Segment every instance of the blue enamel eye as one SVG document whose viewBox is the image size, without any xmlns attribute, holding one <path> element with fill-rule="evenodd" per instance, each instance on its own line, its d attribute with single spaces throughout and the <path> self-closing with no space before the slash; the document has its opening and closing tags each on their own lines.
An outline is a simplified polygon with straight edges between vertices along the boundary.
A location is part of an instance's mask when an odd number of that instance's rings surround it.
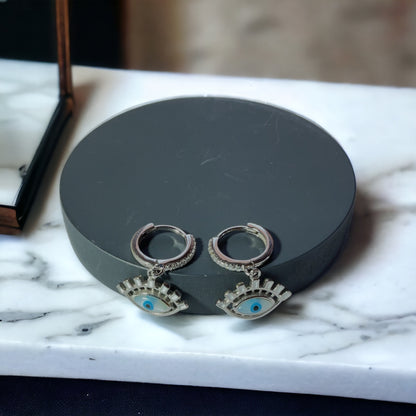
<svg viewBox="0 0 416 416">
<path fill-rule="evenodd" d="M 250 315 L 263 314 L 269 310 L 273 307 L 275 303 L 270 299 L 263 297 L 252 297 L 243 301 L 235 308 L 238 313 L 246 315 Z"/>
<path fill-rule="evenodd" d="M 171 310 L 171 307 L 165 302 L 158 297 L 147 294 L 142 294 L 134 297 L 134 302 L 143 310 L 148 312 L 159 313 L 165 313 Z"/>
</svg>

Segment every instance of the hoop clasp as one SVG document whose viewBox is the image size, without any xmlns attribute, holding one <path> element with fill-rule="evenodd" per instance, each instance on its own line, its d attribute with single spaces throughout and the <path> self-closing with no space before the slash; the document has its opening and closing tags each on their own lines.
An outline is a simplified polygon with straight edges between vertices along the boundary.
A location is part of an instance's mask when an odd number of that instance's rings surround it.
<svg viewBox="0 0 416 416">
<path fill-rule="evenodd" d="M 132 254 L 139 264 L 151 270 L 154 269 L 155 273 L 159 275 L 161 274 L 166 271 L 170 271 L 182 267 L 190 261 L 195 253 L 196 244 L 194 236 L 186 233 L 178 227 L 171 225 L 154 225 L 152 222 L 140 228 L 133 236 L 130 245 Z M 154 232 L 159 230 L 163 230 L 175 233 L 183 238 L 185 242 L 185 248 L 181 253 L 174 257 L 163 259 L 155 259 L 145 254 L 142 250 L 140 246 L 141 243 L 145 237 Z M 161 273 L 156 272 L 160 268 L 162 268 Z"/>
<path fill-rule="evenodd" d="M 220 266 L 230 270 L 239 271 L 244 271 L 248 276 L 252 276 L 255 278 L 260 276 L 257 272 L 253 273 L 250 269 L 256 269 L 266 262 L 270 257 L 273 252 L 274 243 L 270 233 L 264 228 L 256 224 L 248 223 L 245 225 L 232 226 L 220 232 L 217 236 L 210 239 L 209 244 L 209 251 L 213 260 Z M 235 259 L 230 257 L 223 253 L 219 247 L 220 240 L 229 233 L 240 231 L 245 232 L 253 235 L 259 238 L 264 243 L 265 247 L 263 252 L 257 256 L 247 260 Z"/>
</svg>

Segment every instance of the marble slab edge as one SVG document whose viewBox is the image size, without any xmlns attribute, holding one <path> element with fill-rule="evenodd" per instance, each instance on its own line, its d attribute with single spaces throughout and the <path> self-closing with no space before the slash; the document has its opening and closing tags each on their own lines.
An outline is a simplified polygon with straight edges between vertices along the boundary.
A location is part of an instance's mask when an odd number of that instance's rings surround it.
<svg viewBox="0 0 416 416">
<path fill-rule="evenodd" d="M 0 371 L 1 375 L 85 379 L 179 385 L 242 389 L 275 392 L 321 395 L 324 390 L 326 395 L 353 398 L 399 402 L 416 403 L 416 382 L 412 370 L 398 372 L 394 369 L 332 364 L 316 362 L 312 363 L 247 357 L 235 357 L 219 354 L 205 354 L 189 352 L 159 352 L 139 351 L 131 349 L 92 348 L 76 346 L 46 345 L 27 345 L 17 342 L 8 342 L 1 347 L 1 357 L 6 357 L 13 353 L 13 360 L 1 360 Z"/>
</svg>

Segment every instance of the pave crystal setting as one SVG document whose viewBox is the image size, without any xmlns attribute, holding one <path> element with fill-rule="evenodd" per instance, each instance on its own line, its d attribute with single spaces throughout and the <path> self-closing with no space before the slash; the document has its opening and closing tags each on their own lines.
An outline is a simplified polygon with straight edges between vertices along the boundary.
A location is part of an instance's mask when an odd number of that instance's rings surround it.
<svg viewBox="0 0 416 416">
<path fill-rule="evenodd" d="M 208 251 L 213 261 L 221 267 L 233 271 L 244 271 L 244 266 L 241 264 L 235 264 L 229 263 L 219 257 L 214 249 L 213 244 L 214 239 L 212 237 L 209 241 L 208 247 Z"/>
</svg>

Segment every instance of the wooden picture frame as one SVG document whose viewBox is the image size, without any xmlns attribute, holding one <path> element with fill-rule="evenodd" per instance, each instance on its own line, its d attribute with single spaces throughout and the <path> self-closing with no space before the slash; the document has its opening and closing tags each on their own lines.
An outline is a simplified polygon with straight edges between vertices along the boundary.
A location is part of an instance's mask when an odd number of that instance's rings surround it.
<svg viewBox="0 0 416 416">
<path fill-rule="evenodd" d="M 57 43 L 57 52 L 59 76 L 59 92 L 58 103 L 44 133 L 42 138 L 22 180 L 14 205 L 0 205 L 0 234 L 4 234 L 15 235 L 20 233 L 24 225 L 52 155 L 54 149 L 59 139 L 60 134 L 66 122 L 72 113 L 74 106 L 70 56 L 69 23 L 69 9 L 68 0 L 55 0 L 56 37 Z"/>
</svg>

